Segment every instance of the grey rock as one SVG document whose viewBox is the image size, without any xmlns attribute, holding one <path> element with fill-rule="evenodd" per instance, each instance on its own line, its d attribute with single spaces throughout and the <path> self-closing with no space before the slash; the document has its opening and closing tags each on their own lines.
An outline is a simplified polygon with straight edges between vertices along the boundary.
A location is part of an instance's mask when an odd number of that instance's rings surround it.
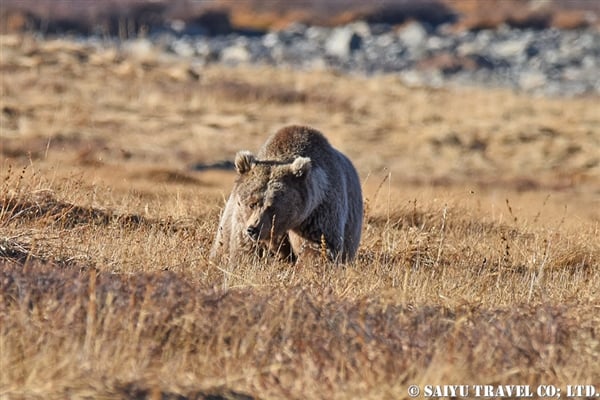
<svg viewBox="0 0 600 400">
<path fill-rule="evenodd" d="M 463 56 L 467 56 L 474 55 L 482 53 L 485 46 L 483 46 L 480 44 L 476 42 L 463 42 L 457 46 L 456 49 L 458 55 Z"/>
<path fill-rule="evenodd" d="M 583 56 L 581 60 L 581 64 L 584 68 L 592 70 L 599 67 L 599 60 L 591 55 L 589 54 Z M 600 79 L 600 76 L 596 76 L 596 78 Z M 597 70 L 596 73 L 600 74 Z"/>
<path fill-rule="evenodd" d="M 344 59 L 349 57 L 352 53 L 361 47 L 363 41 L 361 36 L 350 27 L 342 27 L 334 29 L 325 44 L 325 50 L 328 55 Z"/>
<path fill-rule="evenodd" d="M 450 39 L 445 37 L 437 36 L 431 36 L 427 39 L 426 46 L 428 51 L 432 52 L 436 52 L 444 50 L 452 49 L 454 42 Z"/>
<path fill-rule="evenodd" d="M 175 41 L 171 44 L 171 50 L 180 57 L 189 58 L 195 55 L 195 50 L 193 45 L 189 42 L 185 40 L 180 39 Z"/>
<path fill-rule="evenodd" d="M 396 37 L 391 33 L 386 33 L 379 36 L 374 40 L 374 44 L 379 47 L 386 48 L 391 45 L 395 43 L 396 39 Z"/>
<path fill-rule="evenodd" d="M 138 39 L 128 40 L 122 43 L 122 49 L 127 53 L 137 58 L 143 59 L 151 57 L 155 54 L 156 48 L 153 42 L 148 39 L 142 38 Z"/>
<path fill-rule="evenodd" d="M 236 44 L 225 48 L 221 53 L 221 61 L 227 64 L 236 65 L 246 63 L 250 60 L 251 54 L 244 45 L 240 44 Z"/>
<path fill-rule="evenodd" d="M 194 43 L 194 47 L 196 55 L 197 56 L 207 62 L 216 61 L 219 55 L 212 49 L 210 43 L 205 40 L 199 40 Z"/>
<path fill-rule="evenodd" d="M 265 47 L 272 48 L 274 47 L 278 44 L 280 43 L 279 36 L 277 32 L 269 32 L 263 36 L 262 41 Z"/>
<path fill-rule="evenodd" d="M 246 35 L 234 33 L 212 36 L 190 34 L 188 28 L 166 27 L 164 31 L 152 33 L 146 38 L 122 41 L 92 38 L 82 39 L 99 46 L 120 45 L 123 51 L 137 57 L 154 59 L 166 50 L 181 58 L 188 58 L 198 65 L 219 62 L 228 64 L 257 63 L 290 66 L 294 68 L 315 69 L 331 68 L 343 72 L 358 72 L 367 74 L 390 73 L 399 74 L 409 84 L 432 86 L 451 84 L 472 84 L 509 87 L 546 95 L 575 95 L 585 93 L 600 93 L 600 32 L 594 28 L 566 31 L 556 29 L 520 30 L 505 25 L 494 30 L 468 31 L 456 32 L 447 25 L 430 31 L 419 22 L 410 22 L 398 30 L 390 25 L 359 22 L 333 28 L 295 24 L 283 30 L 269 32 L 263 35 Z M 455 56 L 458 61 L 451 74 L 443 74 L 436 65 L 448 55 Z"/>
<path fill-rule="evenodd" d="M 524 90 L 529 91 L 534 89 L 538 89 L 544 86 L 547 82 L 547 78 L 545 74 L 541 72 L 537 71 L 524 71 L 519 75 L 518 82 L 519 87 Z"/>
<path fill-rule="evenodd" d="M 305 35 L 306 39 L 317 43 L 323 43 L 327 37 L 329 33 L 329 29 L 327 28 L 316 26 L 312 26 L 306 29 Z"/>
<path fill-rule="evenodd" d="M 413 49 L 418 49 L 425 46 L 427 38 L 427 32 L 423 25 L 418 22 L 411 22 L 401 29 L 398 33 L 399 38 L 408 48 Z"/>
<path fill-rule="evenodd" d="M 491 49 L 492 53 L 497 57 L 502 58 L 516 58 L 520 56 L 526 56 L 525 52 L 529 44 L 528 40 L 520 39 L 514 40 L 509 40 L 498 42 L 493 45 Z"/>
</svg>

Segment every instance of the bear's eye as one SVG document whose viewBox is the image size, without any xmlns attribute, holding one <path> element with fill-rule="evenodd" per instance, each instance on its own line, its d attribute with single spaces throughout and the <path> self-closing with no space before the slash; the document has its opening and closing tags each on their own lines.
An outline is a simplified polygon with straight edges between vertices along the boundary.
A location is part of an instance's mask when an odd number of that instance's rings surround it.
<svg viewBox="0 0 600 400">
<path fill-rule="evenodd" d="M 253 210 L 260 206 L 260 201 L 258 200 L 251 200 L 248 204 L 248 209 L 249 207 L 252 211 Z"/>
</svg>

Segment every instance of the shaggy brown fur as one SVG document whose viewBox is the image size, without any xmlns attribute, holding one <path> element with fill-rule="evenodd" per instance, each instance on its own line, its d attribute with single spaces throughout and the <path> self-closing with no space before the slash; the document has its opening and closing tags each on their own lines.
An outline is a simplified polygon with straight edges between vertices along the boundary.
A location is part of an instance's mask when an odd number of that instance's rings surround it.
<svg viewBox="0 0 600 400">
<path fill-rule="evenodd" d="M 315 129 L 302 126 L 289 126 L 281 129 L 267 140 L 256 156 L 247 151 L 240 151 L 236 156 L 235 163 L 238 176 L 231 195 L 224 209 L 211 253 L 212 258 L 228 254 L 231 261 L 257 248 L 263 253 L 267 251 L 292 260 L 316 255 L 325 252 L 331 261 L 350 262 L 355 256 L 360 241 L 363 212 L 362 194 L 359 179 L 355 168 L 347 157 L 332 147 L 324 136 Z"/>
</svg>

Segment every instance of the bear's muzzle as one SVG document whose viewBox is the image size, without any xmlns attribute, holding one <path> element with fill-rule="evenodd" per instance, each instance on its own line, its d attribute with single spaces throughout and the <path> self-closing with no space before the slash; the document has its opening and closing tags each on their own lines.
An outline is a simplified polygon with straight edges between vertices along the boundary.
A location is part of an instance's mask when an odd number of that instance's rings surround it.
<svg viewBox="0 0 600 400">
<path fill-rule="evenodd" d="M 257 226 L 251 226 L 247 228 L 246 232 L 250 238 L 254 241 L 258 241 L 260 234 L 260 228 Z"/>
</svg>

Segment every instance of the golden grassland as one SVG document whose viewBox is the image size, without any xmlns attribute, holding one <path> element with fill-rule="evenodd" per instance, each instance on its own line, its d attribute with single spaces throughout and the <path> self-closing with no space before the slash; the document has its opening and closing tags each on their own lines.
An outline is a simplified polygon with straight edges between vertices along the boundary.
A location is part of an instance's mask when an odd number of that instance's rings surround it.
<svg viewBox="0 0 600 400">
<path fill-rule="evenodd" d="M 600 118 L 596 98 L 559 99 L 537 98 L 498 89 L 464 88 L 432 89 L 407 87 L 395 76 L 371 77 L 345 76 L 325 71 L 306 72 L 262 67 L 200 67 L 150 51 L 127 52 L 114 48 L 101 49 L 62 40 L 37 41 L 29 37 L 1 36 L 0 230 L 0 398 L 406 398 L 409 384 L 598 384 L 600 347 Z M 300 267 L 252 257 L 231 270 L 209 262 L 207 256 L 222 207 L 234 179 L 234 172 L 191 167 L 231 159 L 238 149 L 256 150 L 271 132 L 288 123 L 306 123 L 321 130 L 355 162 L 363 182 L 366 209 L 362 242 L 356 262 L 343 267 L 320 262 Z"/>
</svg>

